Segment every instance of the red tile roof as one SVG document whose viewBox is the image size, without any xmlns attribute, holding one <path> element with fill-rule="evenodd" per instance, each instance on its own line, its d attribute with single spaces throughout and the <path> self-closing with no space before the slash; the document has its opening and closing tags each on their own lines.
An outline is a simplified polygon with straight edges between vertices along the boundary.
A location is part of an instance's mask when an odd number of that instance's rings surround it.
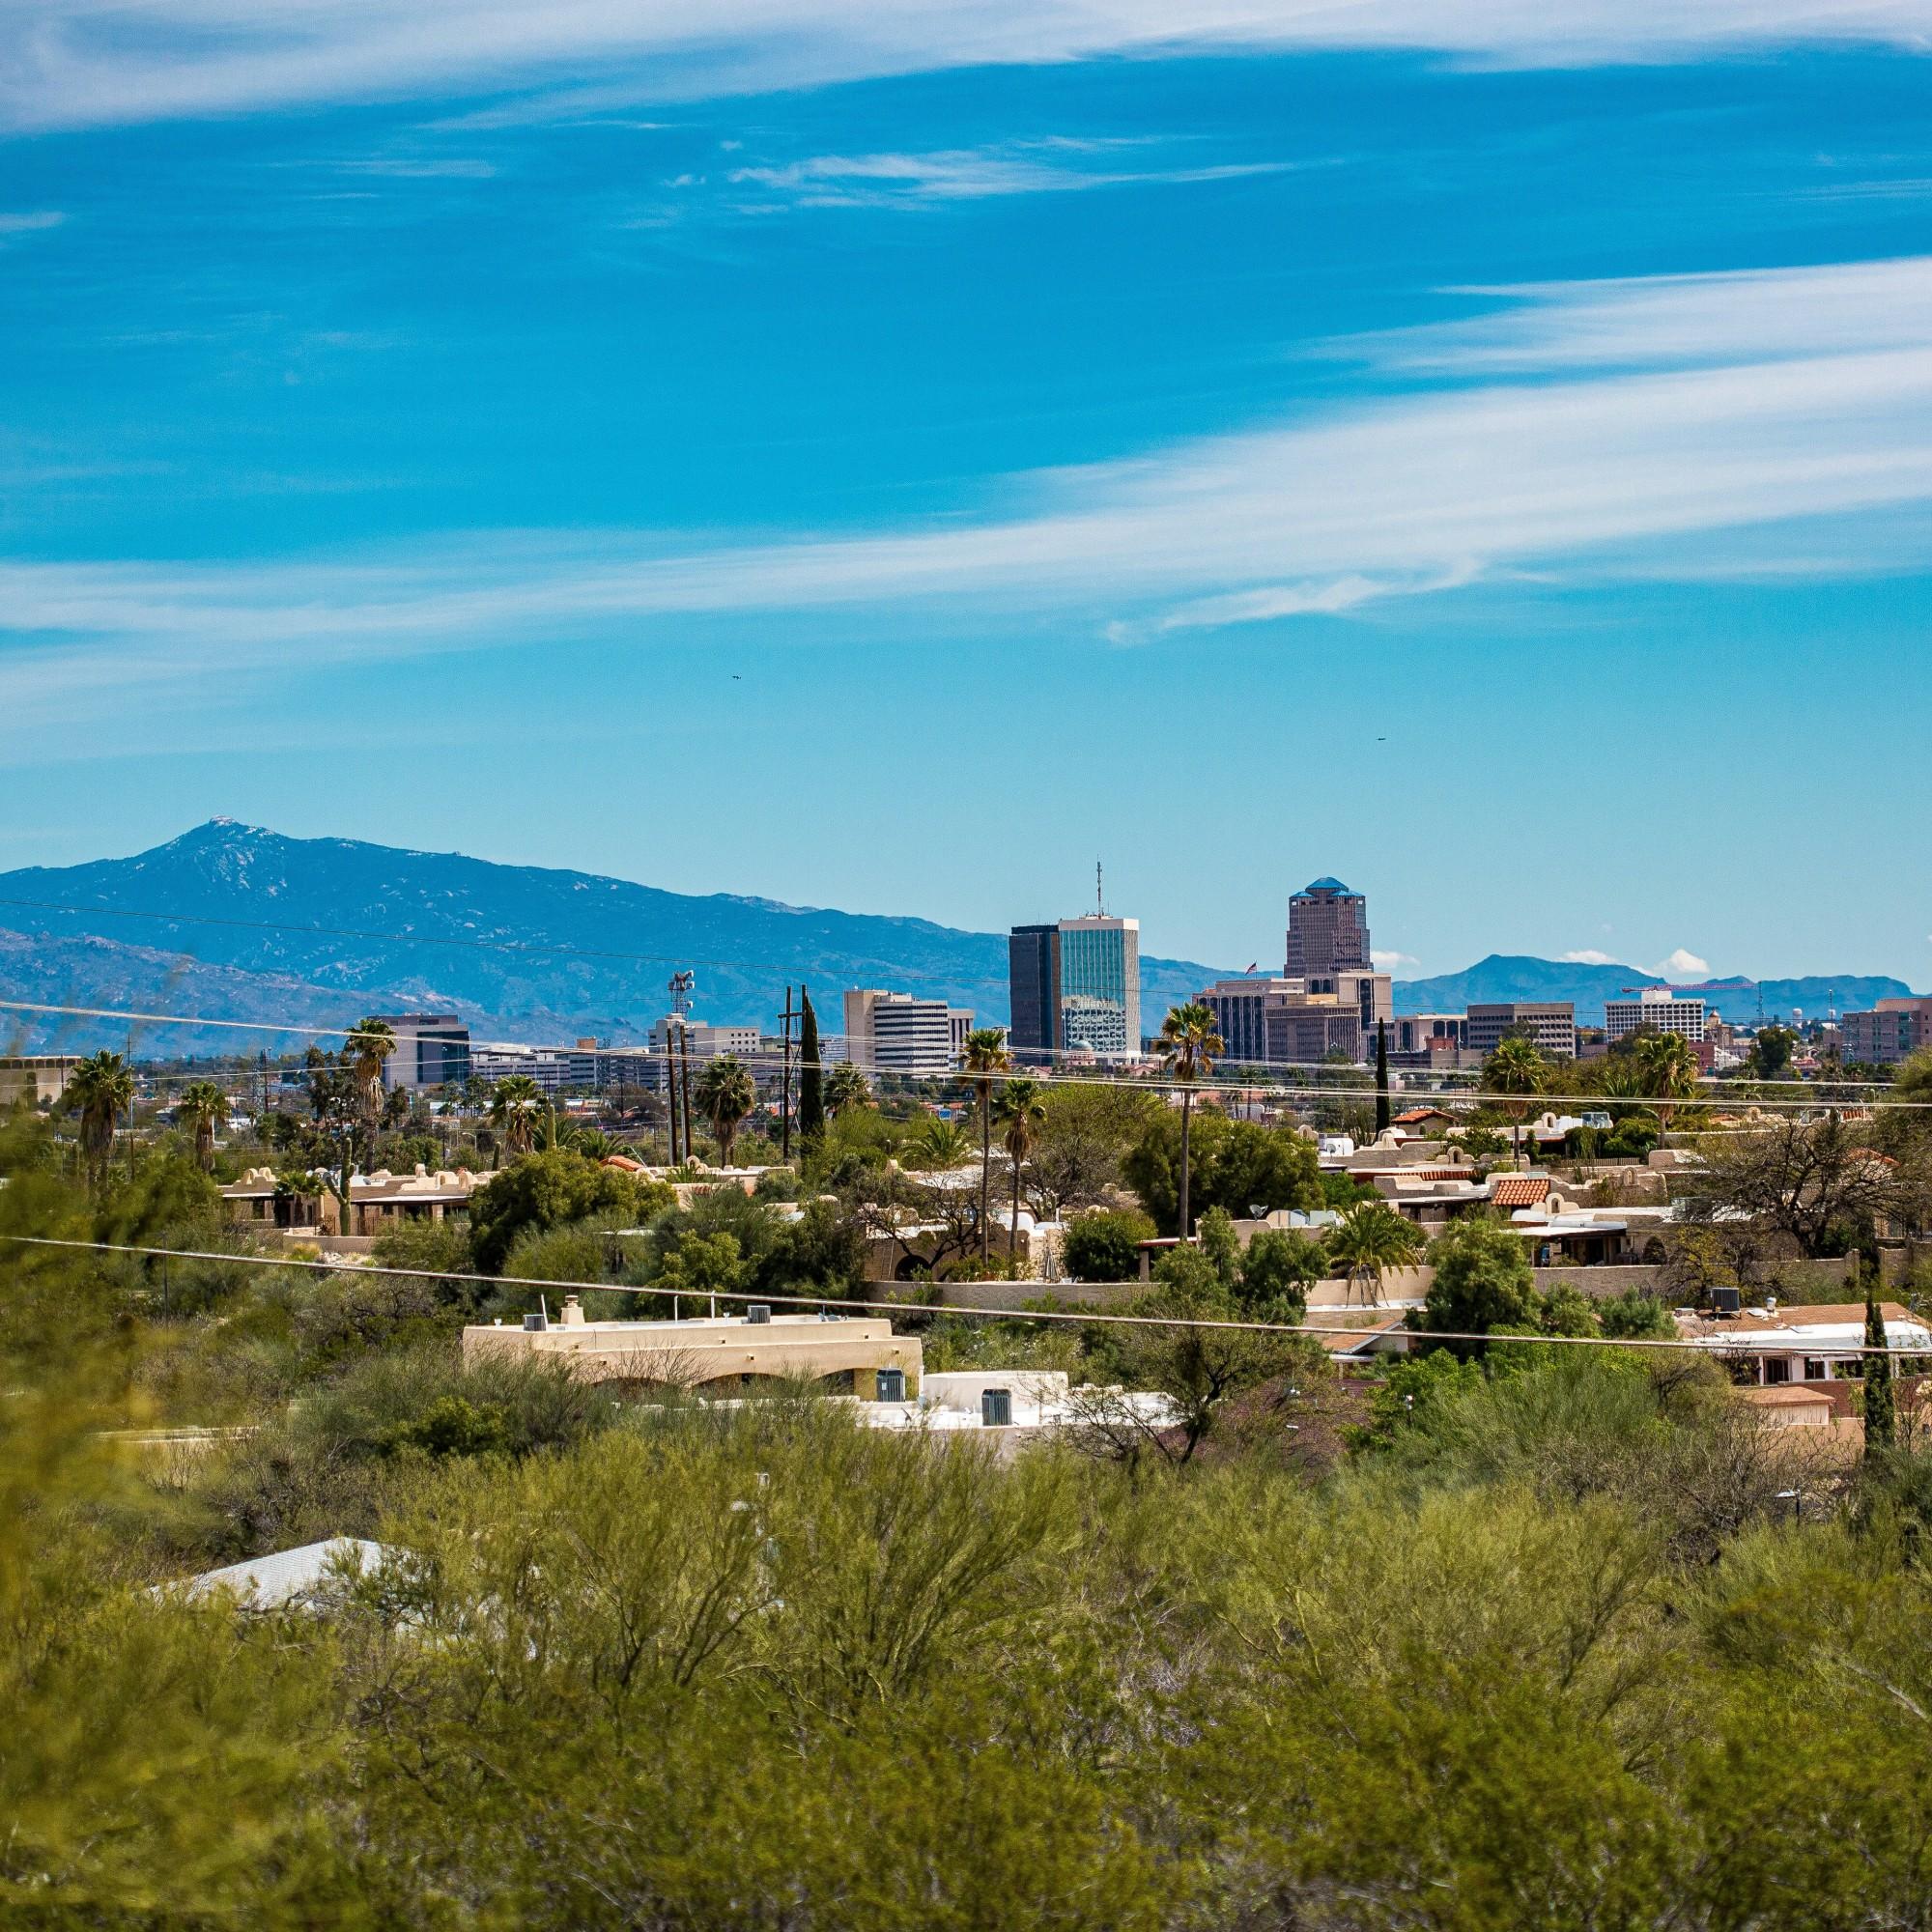
<svg viewBox="0 0 1932 1932">
<path fill-rule="evenodd" d="M 1548 1197 L 1550 1187 L 1549 1176 L 1506 1174 L 1493 1177 L 1492 1184 L 1492 1201 L 1499 1208 L 1519 1208 L 1540 1204 Z"/>
</svg>

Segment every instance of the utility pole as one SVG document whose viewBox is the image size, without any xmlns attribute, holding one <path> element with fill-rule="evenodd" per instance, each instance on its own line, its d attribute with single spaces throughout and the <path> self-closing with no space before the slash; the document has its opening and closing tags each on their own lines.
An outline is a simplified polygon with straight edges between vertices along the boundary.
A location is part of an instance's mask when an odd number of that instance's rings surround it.
<svg viewBox="0 0 1932 1932">
<path fill-rule="evenodd" d="M 791 1033 L 793 1015 L 791 987 L 787 985 L 785 992 L 785 1004 L 781 1019 L 781 1161 L 789 1165 L 791 1142 L 790 1075 Z"/>
<path fill-rule="evenodd" d="M 679 1047 L 681 1069 L 682 1106 L 682 1132 L 686 1161 L 692 1157 L 691 1081 L 688 1047 L 688 1032 L 682 1019 L 679 1021 Z"/>
<path fill-rule="evenodd" d="M 685 1047 L 685 1021 L 695 984 L 695 973 L 683 968 L 672 975 L 667 987 L 670 997 L 670 1011 L 666 1020 L 666 1092 L 668 1109 L 669 1165 L 678 1166 L 680 1094 L 682 1090 L 682 1148 L 684 1161 L 692 1157 L 689 1106 L 688 1052 L 681 1052 Z M 684 1072 L 681 1082 L 679 1068 L 682 1056 Z"/>
</svg>

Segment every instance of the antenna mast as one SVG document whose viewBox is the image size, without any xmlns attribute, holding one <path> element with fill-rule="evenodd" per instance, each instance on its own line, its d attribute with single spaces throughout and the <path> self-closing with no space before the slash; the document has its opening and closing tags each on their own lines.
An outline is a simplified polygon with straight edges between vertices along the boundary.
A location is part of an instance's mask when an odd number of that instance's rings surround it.
<svg viewBox="0 0 1932 1932">
<path fill-rule="evenodd" d="M 1096 883 L 1096 914 L 1101 917 L 1105 916 L 1102 867 L 1100 860 L 1096 858 L 1095 871 Z"/>
</svg>

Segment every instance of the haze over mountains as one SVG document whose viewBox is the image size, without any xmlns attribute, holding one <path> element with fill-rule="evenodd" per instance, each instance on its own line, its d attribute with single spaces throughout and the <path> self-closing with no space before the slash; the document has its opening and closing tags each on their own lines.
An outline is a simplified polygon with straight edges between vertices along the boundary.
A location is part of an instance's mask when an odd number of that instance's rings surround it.
<svg viewBox="0 0 1932 1932">
<path fill-rule="evenodd" d="M 341 1025 L 371 1009 L 455 1009 L 483 1039 L 639 1038 L 666 1007 L 665 980 L 681 964 L 697 973 L 696 1013 L 707 1020 L 772 1023 L 786 984 L 811 984 L 827 1030 L 837 1030 L 837 996 L 847 985 L 888 985 L 969 1007 L 994 1024 L 1007 1019 L 1007 936 L 730 895 L 686 895 L 606 877 L 333 839 L 299 839 L 218 818 L 134 857 L 0 873 L 0 997 L 41 1004 L 182 1013 L 244 1022 L 242 1029 L 152 1026 L 139 1030 L 138 1050 L 151 1054 L 299 1048 L 302 1038 L 268 1028 Z M 1580 1022 L 1601 1018 L 1604 998 L 1624 986 L 1662 981 L 1634 968 L 1493 955 L 1460 974 L 1396 983 L 1398 1011 L 1458 1010 L 1472 1000 L 1574 999 Z M 1910 989 L 1895 978 L 1843 975 L 1764 981 L 1763 1009 L 1770 1017 L 1861 1005 Z M 15 1016 L 0 1030 L 11 1048 L 73 1050 L 127 1042 L 126 1022 Z M 1142 959 L 1144 1024 L 1227 969 L 1149 954 Z M 1727 1017 L 1755 1018 L 1760 988 L 1730 980 L 1710 995 Z"/>
</svg>

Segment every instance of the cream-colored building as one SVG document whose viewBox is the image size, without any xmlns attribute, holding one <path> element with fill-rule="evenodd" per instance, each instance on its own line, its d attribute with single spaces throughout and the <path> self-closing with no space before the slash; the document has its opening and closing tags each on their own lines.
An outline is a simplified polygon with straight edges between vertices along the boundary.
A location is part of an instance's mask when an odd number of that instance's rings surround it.
<svg viewBox="0 0 1932 1932">
<path fill-rule="evenodd" d="M 74 1056 L 37 1055 L 0 1057 L 0 1107 L 25 1099 L 30 1104 L 49 1103 L 61 1097 L 79 1059 Z"/>
<path fill-rule="evenodd" d="M 575 1295 L 567 1298 L 560 1315 L 544 1326 L 474 1325 L 464 1330 L 463 1355 L 466 1366 L 487 1358 L 558 1361 L 581 1378 L 691 1387 L 809 1380 L 835 1392 L 878 1401 L 916 1399 L 920 1385 L 923 1348 L 917 1337 L 895 1336 L 887 1318 L 801 1315 L 732 1315 L 670 1321 L 586 1321 Z"/>
<path fill-rule="evenodd" d="M 431 1172 L 419 1163 L 411 1174 L 396 1174 L 382 1168 L 369 1175 L 353 1174 L 350 1182 L 350 1228 L 341 1228 L 341 1203 L 327 1185 L 311 1196 L 292 1195 L 282 1189 L 272 1169 L 253 1168 L 221 1189 L 229 1220 L 246 1225 L 313 1230 L 330 1236 L 372 1236 L 408 1220 L 439 1220 L 467 1217 L 470 1195 L 495 1176 L 463 1169 Z"/>
</svg>

